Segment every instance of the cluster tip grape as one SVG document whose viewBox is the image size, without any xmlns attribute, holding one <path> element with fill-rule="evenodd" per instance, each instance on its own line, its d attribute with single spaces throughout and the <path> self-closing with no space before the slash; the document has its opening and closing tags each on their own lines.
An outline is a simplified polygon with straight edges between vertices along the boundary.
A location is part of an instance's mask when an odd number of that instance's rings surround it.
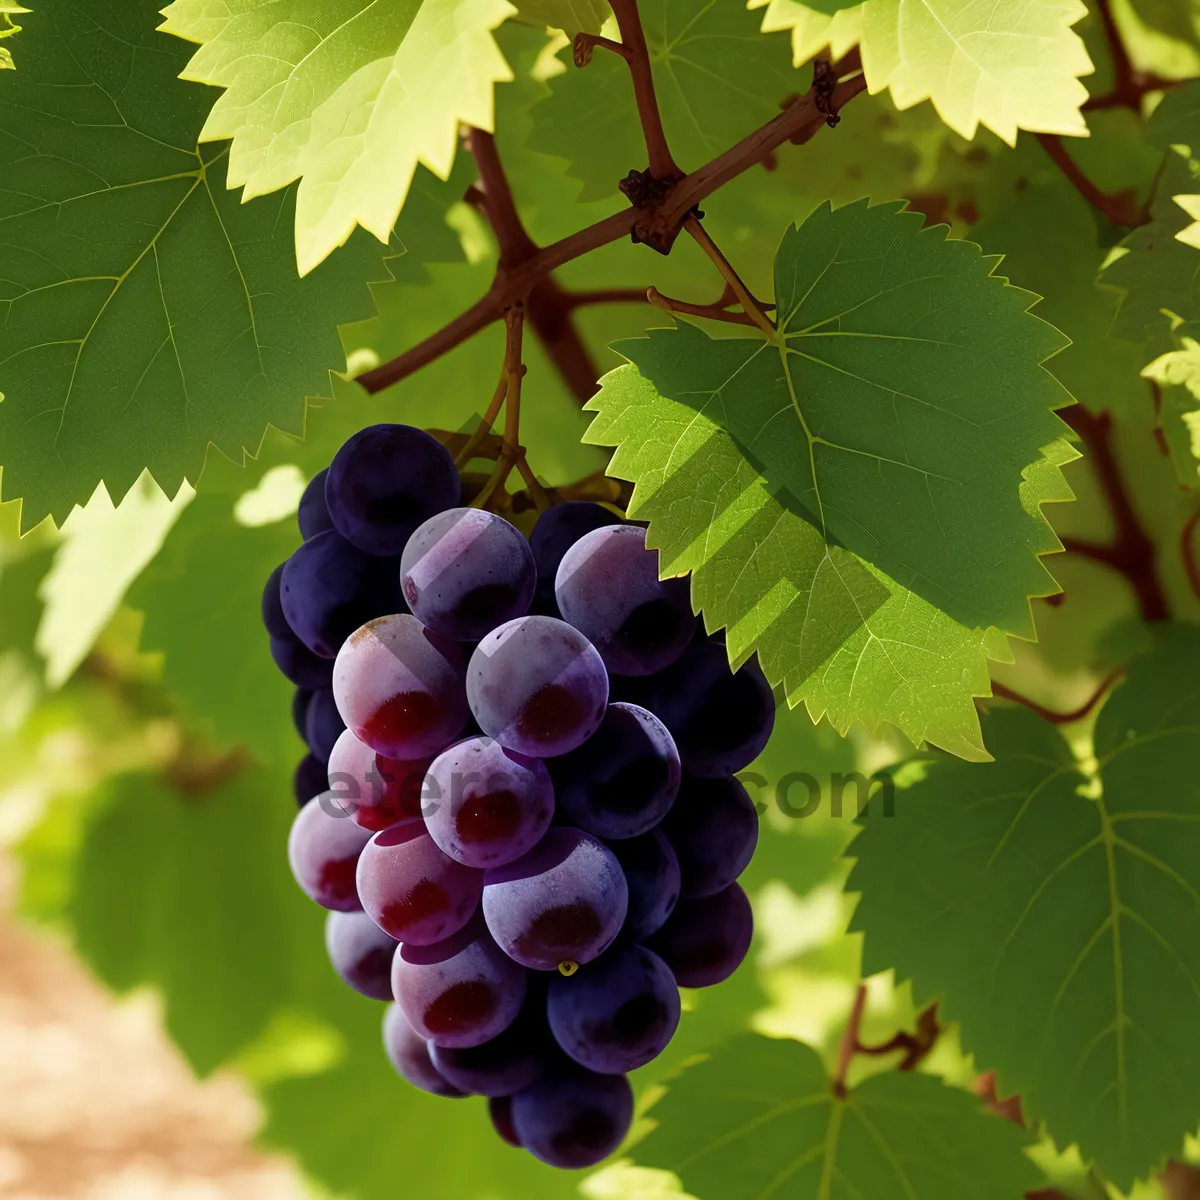
<svg viewBox="0 0 1200 1200">
<path fill-rule="evenodd" d="M 707 636 L 692 610 L 687 577 L 659 579 L 658 553 L 646 548 L 644 528 L 590 502 L 557 503 L 540 516 L 528 540 L 502 516 L 461 505 L 460 480 L 448 450 L 429 433 L 405 425 L 375 425 L 354 434 L 309 486 L 298 509 L 303 544 L 265 583 L 263 613 L 276 665 L 297 687 L 292 715 L 309 751 L 295 771 L 298 811 L 287 847 L 295 881 L 327 913 L 326 947 L 333 969 L 352 989 L 388 1004 L 383 1019 L 384 1054 L 407 1083 L 442 1097 L 485 1096 L 497 1135 L 553 1166 L 578 1169 L 606 1158 L 627 1135 L 634 1108 L 627 1074 L 661 1054 L 676 1030 L 681 1008 L 679 988 L 719 984 L 741 964 L 753 934 L 749 902 L 736 880 L 756 848 L 757 813 L 734 773 L 755 759 L 770 735 L 775 710 L 771 691 L 756 663 L 731 671 L 724 646 Z"/>
</svg>

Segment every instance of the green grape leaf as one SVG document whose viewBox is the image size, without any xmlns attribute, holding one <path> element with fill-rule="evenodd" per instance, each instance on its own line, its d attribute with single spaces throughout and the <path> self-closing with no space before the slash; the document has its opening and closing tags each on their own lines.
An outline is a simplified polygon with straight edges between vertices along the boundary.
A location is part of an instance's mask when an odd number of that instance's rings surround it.
<svg viewBox="0 0 1200 1200">
<path fill-rule="evenodd" d="M 560 29 L 572 35 L 581 32 L 599 34 L 606 19 L 612 15 L 608 0 L 513 0 L 516 10 L 515 19 L 542 29 L 549 28 Z"/>
<path fill-rule="evenodd" d="M 1130 0 L 1130 6 L 1143 24 L 1169 38 L 1200 47 L 1200 7 L 1195 0 Z"/>
<path fill-rule="evenodd" d="M 1088 12 L 1082 0 L 1001 0 L 985 5 L 964 4 L 957 0 L 868 0 L 864 6 L 862 44 L 864 74 L 872 93 L 887 88 L 900 109 L 930 98 L 945 122 L 965 138 L 973 138 L 980 123 L 1012 145 L 1019 129 L 1086 137 L 1087 126 L 1080 109 L 1088 94 L 1079 77 L 1094 70 L 1083 40 L 1070 28 Z"/>
<path fill-rule="evenodd" d="M 774 345 L 761 337 L 712 339 L 692 325 L 657 331 L 617 347 L 660 392 L 722 427 L 768 482 L 777 501 L 812 526 L 819 544 L 848 551 L 903 584 L 962 624 L 1031 635 L 1029 597 L 1057 590 L 1039 555 L 1059 548 L 1047 521 L 1021 504 L 1021 473 L 1067 430 L 1053 411 L 1071 398 L 1041 364 L 1065 344 L 1060 333 L 1027 312 L 1035 297 L 990 274 L 997 264 L 971 243 L 946 239 L 946 227 L 923 228 L 920 214 L 899 212 L 900 205 L 859 203 L 833 210 L 827 205 L 784 234 L 775 262 L 775 296 L 781 328 Z"/>
<path fill-rule="evenodd" d="M 675 159 L 684 170 L 693 170 L 778 114 L 781 102 L 805 86 L 792 69 L 787 42 L 783 37 L 759 35 L 756 19 L 737 4 L 716 4 L 698 0 L 667 0 L 642 12 L 662 120 Z M 550 95 L 533 110 L 532 148 L 569 160 L 569 174 L 582 182 L 581 201 L 605 198 L 617 192 L 618 182 L 631 170 L 646 167 L 646 149 L 626 65 L 617 55 L 599 51 L 585 70 L 571 68 L 549 80 Z"/>
<path fill-rule="evenodd" d="M 6 38 L 20 31 L 21 27 L 15 22 L 14 17 L 31 11 L 10 0 L 0 0 L 0 39 Z M 15 69 L 15 64 L 10 50 L 6 47 L 0 45 L 0 69 Z"/>
<path fill-rule="evenodd" d="M 887 1197 L 908 1200 L 1011 1200 L 1038 1184 L 1041 1175 L 1023 1151 L 1033 1140 L 1032 1134 L 985 1112 L 977 1098 L 923 1073 L 885 1072 L 838 1096 L 818 1055 L 811 1047 L 796 1041 L 745 1035 L 730 1040 L 705 1061 L 689 1068 L 650 1113 L 658 1125 L 632 1152 L 640 1164 L 676 1172 L 689 1193 L 729 1200 L 765 1200 L 769 1197 L 812 1197 L 816 1200 L 854 1200 Z"/>
<path fill-rule="evenodd" d="M 35 651 L 35 637 L 44 614 L 44 602 L 41 595 L 44 580 L 54 561 L 55 546 L 32 546 L 5 554 L 0 560 L 0 609 L 4 619 L 0 623 L 0 661 L 8 652 L 16 652 L 28 663 L 41 665 Z"/>
<path fill-rule="evenodd" d="M 1200 401 L 1188 387 L 1164 387 L 1161 392 L 1159 422 L 1180 486 L 1190 490 L 1200 488 Z M 1200 383 L 1200 373 L 1194 379 Z"/>
<path fill-rule="evenodd" d="M 794 0 L 751 0 L 750 9 L 765 7 L 761 29 L 765 32 L 791 30 L 793 61 L 797 67 L 828 47 L 832 59 L 836 61 L 861 40 L 864 3 L 841 4 L 836 0 L 814 0 L 807 4 Z"/>
<path fill-rule="evenodd" d="M 1181 338 L 1181 349 L 1164 353 L 1143 368 L 1141 374 L 1165 387 L 1178 386 L 1186 388 L 1195 398 L 1200 399 L 1200 344 L 1194 339 L 1186 336 Z"/>
<path fill-rule="evenodd" d="M 950 761 L 934 763 L 922 780 L 897 795 L 895 820 L 865 822 L 849 853 L 855 861 L 848 886 L 861 895 L 853 926 L 865 933 L 864 973 L 891 967 L 912 981 L 917 1000 L 943 994 L 945 1018 L 959 1022 L 963 1044 L 981 1069 L 995 1069 L 1000 1095 L 1020 1094 L 1027 1119 L 1045 1122 L 1059 1145 L 1076 1144 L 1122 1192 L 1173 1153 L 1200 1122 L 1200 1102 L 1184 1065 L 1200 1058 L 1200 789 L 1194 767 L 1200 747 L 1200 630 L 1170 627 L 1158 648 L 1130 664 L 1127 678 L 1104 704 L 1095 727 L 1096 778 L 1090 783 L 1055 728 L 1024 709 L 997 711 L 986 719 L 985 733 L 996 762 L 968 770 Z"/>
<path fill-rule="evenodd" d="M 152 2 L 44 0 L 19 36 L 23 70 L 0 77 L 0 220 L 5 232 L 5 277 L 0 287 L 0 445 L 5 493 L 22 497 L 26 529 L 50 513 L 59 523 L 103 481 L 117 503 L 146 467 L 169 496 L 199 472 L 209 441 L 237 458 L 258 446 L 267 423 L 299 430 L 305 394 L 328 394 L 328 372 L 345 364 L 336 325 L 373 312 L 367 281 L 386 277 L 379 251 L 365 235 L 310 279 L 297 280 L 288 231 L 294 202 L 290 191 L 246 206 L 221 185 L 225 150 L 195 147 L 207 104 L 205 90 L 175 78 L 186 52 L 152 29 Z"/>
<path fill-rule="evenodd" d="M 202 142 L 232 139 L 227 186 L 243 188 L 243 198 L 263 195 L 300 180 L 295 213 L 296 258 L 302 276 L 315 268 L 360 225 L 386 243 L 403 205 L 418 162 L 446 179 L 454 162 L 459 123 L 493 129 L 493 85 L 512 76 L 490 33 L 515 10 L 507 0 L 409 0 L 381 5 L 368 0 L 233 0 L 216 8 L 206 0 L 176 0 L 165 9 L 162 30 L 202 45 L 188 64 L 183 77 L 226 89 L 213 107 L 200 136 Z"/>
<path fill-rule="evenodd" d="M 201 493 L 182 515 L 157 556 L 130 590 L 127 603 L 145 613 L 140 649 L 163 654 L 163 681 L 191 717 L 206 724 L 220 744 L 246 744 L 262 759 L 284 763 L 299 758 L 302 752 L 290 719 L 291 685 L 274 666 L 260 614 L 261 594 L 268 575 L 301 541 L 293 519 L 254 528 L 236 522 L 230 496 Z"/>
</svg>

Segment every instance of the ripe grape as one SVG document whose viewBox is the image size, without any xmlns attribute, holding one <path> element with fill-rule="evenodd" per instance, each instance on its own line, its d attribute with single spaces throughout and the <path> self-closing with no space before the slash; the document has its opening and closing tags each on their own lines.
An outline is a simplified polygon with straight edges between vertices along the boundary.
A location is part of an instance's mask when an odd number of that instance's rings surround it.
<svg viewBox="0 0 1200 1200">
<path fill-rule="evenodd" d="M 416 1032 L 442 1046 L 457 1048 L 478 1046 L 500 1034 L 517 1017 L 526 996 L 527 972 L 498 949 L 481 921 L 476 920 L 445 940 L 430 946 L 402 945 L 393 962 L 392 977 L 393 994 Z"/>
<path fill-rule="evenodd" d="M 554 791 L 548 771 L 542 761 L 507 750 L 491 738 L 481 736 L 460 740 L 432 761 L 425 783 L 425 820 L 430 835 L 444 853 L 470 867 L 491 868 L 514 861 L 533 847 L 549 827 L 554 811 Z"/>
<path fill-rule="evenodd" d="M 565 963 L 585 964 L 598 956 L 615 939 L 627 914 L 628 894 L 625 878 L 613 853 L 594 837 L 575 829 L 559 827 L 550 829 L 534 849 L 513 863 L 486 872 L 482 906 L 488 928 L 500 947 L 517 962 L 534 969 L 552 970 Z"/>
<path fill-rule="evenodd" d="M 392 960 L 398 943 L 380 929 L 372 919 L 362 912 L 329 912 L 325 926 L 326 948 L 332 966 L 341 979 L 361 994 L 373 999 L 388 1000 L 392 998 L 390 981 Z"/>
<path fill-rule="evenodd" d="M 281 583 L 284 564 L 280 564 L 269 575 L 263 590 L 261 611 L 264 625 L 271 636 L 287 638 L 295 635 L 288 623 L 282 607 L 281 594 Z"/>
<path fill-rule="evenodd" d="M 550 757 L 568 752 L 582 743 L 598 729 L 607 704 L 608 680 L 601 657 L 582 634 L 565 623 L 549 617 L 527 616 L 505 623 L 485 636 L 472 655 L 467 671 L 467 696 L 471 710 L 483 731 L 509 749 L 534 757 Z"/>
<path fill-rule="evenodd" d="M 592 1166 L 608 1156 L 623 1140 L 632 1122 L 634 1095 L 624 1075 L 601 1075 L 577 1066 L 565 1064 L 546 1073 L 531 1086 L 512 1097 L 512 1125 L 520 1144 L 541 1161 L 555 1167 L 574 1169 Z"/>
<path fill-rule="evenodd" d="M 663 723 L 651 712 L 634 704 L 610 703 L 596 733 L 578 748 L 550 763 L 558 809 L 583 829 L 604 839 L 620 839 L 637 836 L 657 825 L 671 808 L 680 784 L 680 761 L 672 737 Z"/>
<path fill-rule="evenodd" d="M 564 619 L 584 633 L 596 647 L 610 672 L 637 676 L 653 674 L 678 659 L 693 639 L 696 623 L 690 602 L 690 585 L 686 578 L 659 579 L 659 555 L 645 546 L 645 530 L 631 524 L 599 528 L 581 537 L 563 556 L 556 575 L 555 596 Z"/>
<path fill-rule="evenodd" d="M 401 559 L 401 582 L 403 595 L 414 616 L 434 632 L 461 641 L 476 641 L 499 624 L 526 614 L 537 582 L 533 556 L 525 537 L 511 524 L 497 515 L 476 508 L 453 508 L 433 516 L 419 527 L 408 540 Z"/>
<path fill-rule="evenodd" d="M 709 778 L 685 775 L 675 806 L 665 819 L 662 826 L 677 854 L 681 873 L 681 895 L 691 898 L 713 895 L 733 883 L 749 863 L 756 847 L 758 835 L 758 814 L 744 786 L 733 776 Z"/>
<path fill-rule="evenodd" d="M 693 645 L 683 657 L 654 680 L 652 708 L 672 732 L 685 770 L 695 774 L 712 777 L 734 773 L 746 767 L 765 748 L 774 724 L 774 696 L 758 664 L 751 659 L 735 673 L 730 670 L 725 646 L 712 641 Z"/>
<path fill-rule="evenodd" d="M 413 1086 L 443 1097 L 460 1097 L 466 1095 L 443 1078 L 431 1061 L 428 1042 L 412 1028 L 398 1004 L 393 1003 L 386 1009 L 383 1024 L 383 1042 L 386 1056 L 398 1074 Z"/>
<path fill-rule="evenodd" d="M 323 657 L 334 658 L 346 638 L 365 622 L 384 614 L 398 612 L 403 608 L 397 563 L 368 556 L 330 529 L 303 543 L 284 564 L 281 586 L 282 608 L 290 626 L 309 649 Z"/>
<path fill-rule="evenodd" d="M 292 715 L 293 723 L 300 737 L 305 739 L 306 731 L 306 722 L 308 706 L 315 692 L 311 689 L 297 688 L 294 693 L 292 703 Z"/>
<path fill-rule="evenodd" d="M 326 688 L 314 692 L 306 711 L 305 728 L 305 739 L 313 755 L 326 763 L 338 738 L 345 728 L 334 699 L 332 689 Z"/>
<path fill-rule="evenodd" d="M 300 760 L 293 777 L 294 791 L 298 805 L 302 808 L 313 798 L 319 796 L 326 790 L 327 784 L 326 766 L 318 759 L 310 753 Z"/>
<path fill-rule="evenodd" d="M 629 896 L 628 911 L 622 934 L 623 939 L 639 941 L 659 929 L 673 910 L 680 896 L 681 877 L 679 864 L 674 848 L 660 828 L 637 837 L 616 841 L 610 847 L 621 866 L 626 878 Z"/>
<path fill-rule="evenodd" d="M 301 642 L 293 632 L 285 636 L 271 636 L 269 640 L 271 656 L 280 672 L 296 686 L 312 690 L 329 687 L 332 680 L 333 662 L 317 655 Z"/>
<path fill-rule="evenodd" d="M 400 554 L 412 533 L 424 520 L 459 502 L 460 483 L 453 459 L 444 446 L 423 430 L 399 424 L 375 424 L 355 433 L 340 448 L 329 467 L 325 485 L 325 496 L 333 525 L 343 537 L 370 555 L 387 556 Z"/>
<path fill-rule="evenodd" d="M 551 1048 L 546 1026 L 545 998 L 539 988 L 536 995 L 528 995 L 521 1011 L 508 1027 L 486 1042 L 474 1047 L 455 1048 L 432 1045 L 430 1051 L 432 1063 L 446 1079 L 462 1091 L 491 1097 L 512 1094 L 530 1085 L 545 1069 L 550 1060 Z"/>
<path fill-rule="evenodd" d="M 707 897 L 681 900 L 662 928 L 646 942 L 668 964 L 680 986 L 696 988 L 710 986 L 721 982 L 733 974 L 748 953 L 753 931 L 753 920 L 749 900 L 739 885 L 735 882 L 722 891 Z"/>
<path fill-rule="evenodd" d="M 330 815 L 337 811 L 328 802 L 328 792 L 309 800 L 296 816 L 291 827 L 288 844 L 289 863 L 297 883 L 309 897 L 327 909 L 353 912 L 361 907 L 355 885 L 355 874 L 359 856 L 371 836 L 343 815 Z"/>
<path fill-rule="evenodd" d="M 378 754 L 348 730 L 343 730 L 331 752 L 328 765 L 328 787 L 336 803 L 352 815 L 354 822 L 376 833 L 402 820 L 420 820 L 423 784 L 431 759 L 394 760 Z"/>
<path fill-rule="evenodd" d="M 562 1050 L 580 1065 L 604 1074 L 620 1074 L 641 1067 L 660 1054 L 674 1034 L 680 1018 L 681 1004 L 675 977 L 662 959 L 641 945 L 626 945 L 613 949 L 569 977 L 558 976 L 550 981 L 546 1012 L 552 1032 Z"/>
<path fill-rule="evenodd" d="M 328 473 L 328 469 L 323 469 L 310 480 L 303 493 L 298 508 L 297 519 L 301 535 L 306 540 L 334 527 L 325 499 L 325 481 Z"/>
<path fill-rule="evenodd" d="M 406 944 L 429 945 L 443 940 L 467 924 L 478 906 L 483 882 L 482 872 L 466 867 L 443 854 L 426 832 L 422 822 L 408 821 L 390 826 L 371 837 L 359 858 L 356 879 L 359 899 L 365 912 L 387 933 Z"/>
<path fill-rule="evenodd" d="M 357 737 L 385 757 L 406 760 L 434 756 L 446 747 L 463 729 L 468 713 L 463 687 L 463 655 L 458 644 L 428 631 L 411 615 L 400 614 L 374 619 L 354 632 L 343 645 L 334 664 L 333 687 L 340 715 Z"/>
<path fill-rule="evenodd" d="M 601 505 L 586 501 L 568 501 L 551 507 L 539 517 L 530 535 L 530 546 L 536 564 L 537 582 L 535 597 L 536 610 L 541 614 L 560 616 L 554 594 L 554 582 L 559 565 L 567 550 L 582 536 L 600 527 L 621 524 L 621 518 Z"/>
<path fill-rule="evenodd" d="M 513 1124 L 512 1115 L 512 1095 L 489 1097 L 488 1104 L 488 1112 L 494 1129 L 503 1141 L 516 1148 L 521 1149 L 521 1143 Z"/>
</svg>

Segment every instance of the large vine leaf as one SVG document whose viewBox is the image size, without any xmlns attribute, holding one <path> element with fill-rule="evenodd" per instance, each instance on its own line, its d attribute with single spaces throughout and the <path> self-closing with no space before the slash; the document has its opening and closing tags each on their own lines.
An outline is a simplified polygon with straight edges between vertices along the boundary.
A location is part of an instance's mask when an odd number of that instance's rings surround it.
<svg viewBox="0 0 1200 1200">
<path fill-rule="evenodd" d="M 817 0 L 806 4 L 796 0 L 751 0 L 747 7 L 754 9 L 765 7 L 762 24 L 763 32 L 791 30 L 793 61 L 798 66 L 808 61 L 818 52 L 828 47 L 832 58 L 836 61 L 861 40 L 864 4 L 841 4 L 834 0 L 828 4 Z"/>
<path fill-rule="evenodd" d="M 309 272 L 361 225 L 387 243 L 419 162 L 446 179 L 454 161 L 460 123 L 493 129 L 493 85 L 512 76 L 490 33 L 515 10 L 508 0 L 407 0 L 383 5 L 370 0 L 234 0 L 215 7 L 206 0 L 176 0 L 165 9 L 163 30 L 202 45 L 185 69 L 184 77 L 224 88 L 201 132 L 201 141 L 232 139 L 227 186 L 243 188 L 244 198 L 262 195 L 300 180 L 296 211 L 296 258 L 302 275 Z"/>
<path fill-rule="evenodd" d="M 767 1200 L 774 1197 L 810 1197 L 821 1200 L 891 1197 L 907 1200 L 1011 1200 L 1037 1185 L 1040 1173 L 1021 1151 L 1032 1142 L 1031 1134 L 985 1112 L 976 1098 L 925 1074 L 888 1072 L 872 1077 L 843 1097 L 837 1095 L 816 1052 L 801 1042 L 747 1035 L 730 1040 L 707 1060 L 688 1069 L 650 1114 L 659 1124 L 633 1151 L 639 1163 L 677 1172 L 689 1194 L 726 1200 Z"/>
<path fill-rule="evenodd" d="M 641 12 L 662 119 L 674 158 L 684 170 L 693 170 L 778 114 L 781 102 L 805 86 L 792 69 L 786 38 L 758 34 L 756 18 L 737 3 L 712 3 L 707 0 L 666 0 Z M 617 192 L 618 182 L 631 170 L 646 167 L 646 149 L 626 65 L 618 56 L 600 51 L 583 71 L 573 67 L 549 80 L 551 94 L 534 109 L 533 148 L 569 161 L 569 173 L 582 182 L 581 201 L 605 198 Z"/>
<path fill-rule="evenodd" d="M 612 15 L 608 0 L 514 0 L 516 10 L 516 19 L 540 28 L 562 29 L 569 34 L 584 32 L 598 34 L 607 18 Z"/>
<path fill-rule="evenodd" d="M 220 185 L 226 151 L 195 146 L 208 101 L 203 89 L 177 80 L 184 48 L 153 32 L 150 0 L 44 0 L 18 36 L 23 69 L 0 76 L 0 221 L 6 259 L 0 289 L 0 446 L 5 494 L 24 498 L 23 526 L 29 528 L 49 513 L 59 522 L 103 480 L 117 503 L 146 467 L 169 496 L 199 472 L 209 441 L 236 458 L 258 446 L 267 423 L 299 431 L 306 394 L 328 394 L 328 371 L 345 363 L 336 325 L 373 312 L 367 281 L 386 277 L 379 250 L 361 239 L 308 280 L 297 280 L 288 231 L 294 202 L 290 191 L 245 207 Z"/>
<path fill-rule="evenodd" d="M 862 894 L 853 924 L 865 933 L 864 971 L 892 968 L 912 978 L 918 999 L 943 994 L 946 1016 L 961 1023 L 962 1039 L 981 1069 L 995 1069 L 1000 1094 L 1019 1093 L 1028 1118 L 1044 1121 L 1060 1145 L 1076 1144 L 1122 1192 L 1179 1147 L 1200 1121 L 1200 1102 L 1185 1065 L 1200 1057 L 1200 790 L 1194 766 L 1200 747 L 1200 630 L 1175 626 L 1157 649 L 1135 662 L 1098 717 L 1095 734 L 1096 780 L 1092 787 L 1055 728 L 1024 710 L 997 711 L 984 726 L 995 764 L 967 769 L 950 761 L 934 763 L 923 780 L 898 795 L 895 820 L 866 822 L 849 852 L 856 860 L 848 885 Z"/>
</svg>

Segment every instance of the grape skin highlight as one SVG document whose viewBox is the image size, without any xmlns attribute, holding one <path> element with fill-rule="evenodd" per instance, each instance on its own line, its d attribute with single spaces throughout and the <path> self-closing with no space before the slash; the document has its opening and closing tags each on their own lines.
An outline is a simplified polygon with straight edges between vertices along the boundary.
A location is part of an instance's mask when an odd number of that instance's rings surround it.
<svg viewBox="0 0 1200 1200">
<path fill-rule="evenodd" d="M 336 811 L 328 801 L 328 792 L 310 799 L 297 814 L 291 826 L 288 843 L 289 863 L 297 883 L 308 896 L 324 908 L 341 911 L 353 911 L 361 907 L 355 884 L 355 876 L 359 856 L 371 836 L 342 814 L 330 815 Z"/>
</svg>

